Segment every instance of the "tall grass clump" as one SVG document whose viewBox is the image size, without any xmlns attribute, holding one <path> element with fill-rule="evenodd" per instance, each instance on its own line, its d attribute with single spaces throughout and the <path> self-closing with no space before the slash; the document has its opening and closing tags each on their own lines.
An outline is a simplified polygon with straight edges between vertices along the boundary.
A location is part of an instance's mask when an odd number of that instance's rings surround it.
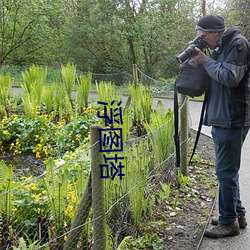
<svg viewBox="0 0 250 250">
<path fill-rule="evenodd" d="M 92 77 L 92 73 L 88 72 L 88 74 L 86 75 L 81 74 L 78 79 L 79 85 L 78 83 L 77 92 L 76 101 L 78 109 L 80 112 L 83 108 L 87 108 L 88 107 L 90 91 L 91 89 Z"/>
<path fill-rule="evenodd" d="M 111 178 L 105 180 L 105 198 L 107 210 L 111 210 L 107 218 L 108 222 L 113 233 L 113 237 L 114 245 L 117 246 L 122 233 L 127 230 L 135 230 L 135 228 L 139 227 L 145 217 L 146 211 L 148 208 L 146 205 L 145 194 L 146 182 L 149 169 L 149 165 L 152 159 L 152 158 L 147 139 L 140 138 L 139 140 L 133 140 L 125 143 L 123 152 L 119 152 L 119 157 L 124 157 L 121 163 L 124 167 L 122 171 L 125 175 L 121 181 L 118 175 L 112 181 Z M 107 157 L 115 157 L 114 153 Z"/>
<path fill-rule="evenodd" d="M 173 112 L 169 110 L 170 111 L 167 111 L 161 101 L 159 101 L 155 110 L 154 109 L 151 115 L 151 120 L 149 124 L 147 123 L 146 122 L 145 127 L 152 141 L 151 143 L 153 147 L 156 162 L 160 163 L 167 159 L 173 151 L 174 144 L 173 137 L 174 121 L 173 116 Z"/>
<path fill-rule="evenodd" d="M 129 90 L 131 98 L 132 103 L 131 105 L 133 116 L 134 126 L 136 126 L 138 133 L 139 136 L 145 134 L 144 127 L 143 123 L 150 123 L 152 108 L 152 101 L 153 99 L 150 90 L 146 89 L 143 88 L 145 87 L 141 84 L 136 84 L 138 85 L 129 85 Z"/>
<path fill-rule="evenodd" d="M 11 77 L 9 73 L 5 74 L 7 75 L 0 75 L 0 116 L 7 116 L 10 106 L 9 108 L 9 97 L 11 92 L 12 82 L 12 81 Z"/>
<path fill-rule="evenodd" d="M 24 104 L 24 108 L 25 114 L 29 116 L 35 118 L 36 114 L 40 112 L 40 109 L 42 101 L 44 87 L 46 82 L 47 68 L 43 68 L 33 65 L 29 68 L 29 69 L 22 72 L 23 79 L 23 83 L 21 83 L 21 86 L 24 92 L 23 102 Z"/>
<path fill-rule="evenodd" d="M 123 100 L 122 99 L 121 96 L 117 94 L 115 84 L 114 84 L 110 82 L 103 82 L 97 83 L 96 81 L 96 88 L 98 97 L 98 101 L 104 103 L 99 105 L 99 109 L 100 111 L 106 110 L 103 114 L 108 116 L 106 117 L 111 117 L 111 110 L 115 110 L 113 109 L 116 108 L 119 102 Z M 111 124 L 107 124 L 112 126 L 114 126 Z"/>
<path fill-rule="evenodd" d="M 67 63 L 66 66 L 61 66 L 61 72 L 62 86 L 63 86 L 70 101 L 72 102 L 72 93 L 74 89 L 76 80 L 76 65 L 69 63 Z"/>
</svg>

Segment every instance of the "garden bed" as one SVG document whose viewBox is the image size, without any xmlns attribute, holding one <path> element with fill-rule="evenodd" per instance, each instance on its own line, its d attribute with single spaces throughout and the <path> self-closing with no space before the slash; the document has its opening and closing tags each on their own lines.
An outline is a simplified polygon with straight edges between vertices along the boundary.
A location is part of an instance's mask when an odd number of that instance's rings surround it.
<svg viewBox="0 0 250 250">
<path fill-rule="evenodd" d="M 137 228 L 137 233 L 125 236 L 124 240 L 128 239 L 130 241 L 125 245 L 131 249 L 167 249 L 172 250 L 187 249 L 189 250 L 198 249 L 211 209 L 212 209 L 217 189 L 217 183 L 215 175 L 215 170 L 213 165 L 214 159 L 214 151 L 212 139 L 204 135 L 201 135 L 197 150 L 197 154 L 194 158 L 194 163 L 189 166 L 188 178 L 177 179 L 176 169 L 172 175 L 171 190 L 168 199 L 163 198 L 160 202 L 156 202 L 154 206 L 154 213 L 150 215 L 151 219 L 146 222 L 143 222 L 139 228 Z M 28 176 L 31 174 L 35 176 L 42 174 L 45 169 L 42 159 L 37 159 L 34 154 L 21 154 L 21 155 L 5 157 L 5 163 L 13 165 L 16 178 L 23 176 Z M 135 231 L 132 224 L 127 233 Z M 191 138 L 195 136 L 193 131 L 191 131 Z M 120 249 L 124 249 L 120 243 Z M 137 237 L 133 238 L 136 234 Z M 159 201 L 159 196 L 157 200 Z"/>
</svg>

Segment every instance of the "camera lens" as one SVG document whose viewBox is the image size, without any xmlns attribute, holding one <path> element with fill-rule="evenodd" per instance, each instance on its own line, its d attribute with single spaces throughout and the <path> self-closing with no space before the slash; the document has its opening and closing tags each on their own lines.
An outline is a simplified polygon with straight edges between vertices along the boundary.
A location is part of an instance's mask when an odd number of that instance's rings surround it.
<svg viewBox="0 0 250 250">
<path fill-rule="evenodd" d="M 194 48 L 197 46 L 193 44 L 192 43 L 189 47 L 184 50 L 181 54 L 177 56 L 177 60 L 179 63 L 183 63 L 185 61 L 189 58 L 194 56 L 198 54 L 195 50 Z"/>
</svg>

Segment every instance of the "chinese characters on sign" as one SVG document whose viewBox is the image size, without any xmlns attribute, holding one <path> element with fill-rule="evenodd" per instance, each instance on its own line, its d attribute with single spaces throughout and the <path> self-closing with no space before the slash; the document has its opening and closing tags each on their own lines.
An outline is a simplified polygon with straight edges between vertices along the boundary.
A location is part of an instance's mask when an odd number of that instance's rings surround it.
<svg viewBox="0 0 250 250">
<path fill-rule="evenodd" d="M 112 128 L 108 129 L 99 129 L 99 134 L 100 148 L 99 152 L 116 152 L 123 151 L 122 130 L 121 128 Z M 107 178 L 111 177 L 111 181 L 115 179 L 116 175 L 121 178 L 126 175 L 122 173 L 122 168 L 124 168 L 121 161 L 125 157 L 120 157 L 115 153 L 115 157 L 107 157 L 105 154 L 103 155 L 105 164 L 100 165 L 101 170 L 101 174 L 100 178 Z M 123 124 L 122 119 L 122 110 L 120 106 L 122 101 L 118 103 L 116 108 L 112 108 L 115 102 L 114 99 L 110 105 L 111 107 L 109 111 L 107 107 L 109 103 L 103 102 L 98 102 L 98 104 L 104 105 L 104 113 L 102 116 L 98 110 L 97 114 L 99 118 L 105 118 L 105 126 L 110 125 L 114 125 L 112 124 L 116 123 L 120 125 Z"/>
</svg>

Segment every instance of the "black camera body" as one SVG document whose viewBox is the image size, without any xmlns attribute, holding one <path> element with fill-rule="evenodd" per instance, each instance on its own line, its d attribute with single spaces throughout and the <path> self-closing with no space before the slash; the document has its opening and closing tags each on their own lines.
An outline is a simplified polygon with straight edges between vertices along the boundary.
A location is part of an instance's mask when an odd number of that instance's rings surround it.
<svg viewBox="0 0 250 250">
<path fill-rule="evenodd" d="M 197 36 L 183 52 L 177 56 L 177 59 L 179 63 L 182 63 L 187 60 L 187 59 L 196 55 L 198 55 L 199 54 L 195 51 L 195 47 L 199 48 L 201 50 L 206 49 L 208 45 L 207 44 L 201 37 Z"/>
</svg>

